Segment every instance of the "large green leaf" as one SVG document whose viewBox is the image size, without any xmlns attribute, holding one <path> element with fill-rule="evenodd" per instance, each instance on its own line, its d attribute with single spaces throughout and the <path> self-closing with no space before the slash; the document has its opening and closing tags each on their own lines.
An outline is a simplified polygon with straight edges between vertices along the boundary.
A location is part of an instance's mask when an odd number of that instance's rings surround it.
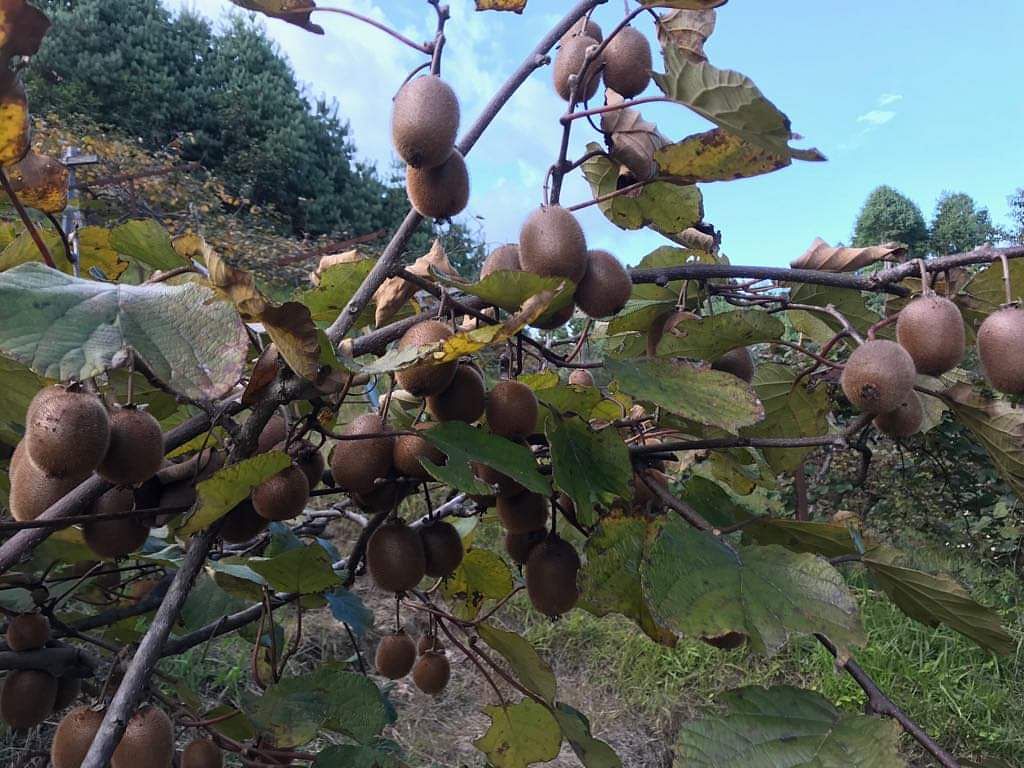
<svg viewBox="0 0 1024 768">
<path fill-rule="evenodd" d="M 549 664 L 543 659 L 532 645 L 519 634 L 499 629 L 485 622 L 477 627 L 478 634 L 486 643 L 506 660 L 521 683 L 528 689 L 553 706 L 556 693 L 556 679 Z"/>
<path fill-rule="evenodd" d="M 492 493 L 492 489 L 474 476 L 470 465 L 471 461 L 479 462 L 495 469 L 512 478 L 531 491 L 545 495 L 550 493 L 550 482 L 539 473 L 532 453 L 527 447 L 458 421 L 443 423 L 423 432 L 423 437 L 448 456 L 446 464 L 440 468 L 427 460 L 420 460 L 429 473 L 439 481 L 470 494 L 485 495 Z"/>
<path fill-rule="evenodd" d="M 561 731 L 558 723 L 547 708 L 531 700 L 525 700 L 507 707 L 495 706 L 485 707 L 484 712 L 492 721 L 487 732 L 474 742 L 474 746 L 485 754 L 494 768 L 525 768 L 531 764 L 553 760 L 559 753 L 561 742 Z"/>
<path fill-rule="evenodd" d="M 831 305 L 849 320 L 852 325 L 862 334 L 881 319 L 878 313 L 868 308 L 864 294 L 856 290 L 807 284 L 790 284 L 790 303 L 810 305 L 824 308 Z M 824 313 L 813 313 L 836 331 L 842 330 L 841 324 L 834 318 Z M 880 338 L 892 334 L 892 327 L 886 327 L 879 332 Z"/>
<path fill-rule="evenodd" d="M 438 270 L 432 270 L 436 280 L 444 285 L 481 298 L 490 304 L 512 312 L 517 310 L 530 298 L 546 290 L 555 291 L 556 295 L 544 315 L 550 315 L 562 309 L 572 302 L 575 286 L 572 282 L 560 277 L 545 277 L 530 272 L 518 271 L 499 271 L 491 274 L 479 282 L 473 283 L 458 279 Z"/>
<path fill-rule="evenodd" d="M 657 348 L 658 356 L 685 357 L 713 361 L 730 350 L 762 342 L 774 341 L 781 338 L 785 330 L 783 323 L 773 316 L 761 310 L 737 310 L 717 314 L 702 318 L 698 317 L 684 319 L 676 325 L 672 331 L 664 335 Z"/>
<path fill-rule="evenodd" d="M 751 511 L 717 483 L 705 477 L 694 475 L 686 482 L 678 497 L 700 512 L 703 517 L 714 526 L 724 528 L 749 519 L 754 516 Z"/>
<path fill-rule="evenodd" d="M 1000 475 L 1018 496 L 1024 499 L 1024 410 L 1002 399 L 986 397 L 966 384 L 957 384 L 946 392 L 946 400 L 956 421 L 966 426 L 984 447 Z"/>
<path fill-rule="evenodd" d="M 42 379 L 26 367 L 10 359 L 0 356 L 0 391 L 4 392 L 0 400 L 0 441 L 12 445 L 17 444 L 24 433 L 25 415 L 29 404 L 37 392 L 46 385 L 46 381 Z"/>
<path fill-rule="evenodd" d="M 405 765 L 396 755 L 372 747 L 359 745 L 329 746 L 318 754 L 316 760 L 313 764 L 313 768 L 400 768 Z"/>
<path fill-rule="evenodd" d="M 580 712 L 567 704 L 559 703 L 553 711 L 565 739 L 569 743 L 577 757 L 585 768 L 622 768 L 622 761 L 608 744 L 592 736 L 588 719 Z"/>
<path fill-rule="evenodd" d="M 110 233 L 109 244 L 115 251 L 151 269 L 160 270 L 168 270 L 186 265 L 187 261 L 174 249 L 169 234 L 160 223 L 152 219 L 131 220 L 112 229 Z"/>
<path fill-rule="evenodd" d="M 389 705 L 375 683 L 364 675 L 349 671 L 343 664 L 332 662 L 323 665 L 306 678 L 310 686 L 323 693 L 327 704 L 326 727 L 362 743 L 371 743 L 392 720 L 389 710 Z"/>
<path fill-rule="evenodd" d="M 1002 264 L 997 260 L 978 272 L 967 284 L 960 295 L 955 298 L 962 309 L 964 318 L 976 331 L 987 316 L 998 310 L 1006 300 L 1005 287 Z M 1008 261 L 1010 272 L 1011 289 L 1014 300 L 1024 299 L 1024 260 L 1014 259 Z"/>
<path fill-rule="evenodd" d="M 136 286 L 110 284 L 77 279 L 32 262 L 0 274 L 0 353 L 24 364 L 42 376 L 61 380 L 90 378 L 119 364 L 125 348 L 131 348 L 155 376 L 179 393 L 198 399 L 216 399 L 236 385 L 243 371 L 249 343 L 244 326 L 232 305 L 216 300 L 211 290 L 192 283 L 178 286 L 163 284 Z"/>
<path fill-rule="evenodd" d="M 583 525 L 591 525 L 596 519 L 594 505 L 610 506 L 616 499 L 629 499 L 632 495 L 632 467 L 628 448 L 615 429 L 594 430 L 579 417 L 564 418 L 554 414 L 548 421 L 545 432 L 549 443 L 555 487 L 569 496 L 575 504 L 577 516 Z"/>
<path fill-rule="evenodd" d="M 278 744 L 301 745 L 313 739 L 320 731 L 327 718 L 327 701 L 323 693 L 309 684 L 308 676 L 285 679 L 271 686 L 260 696 L 250 693 L 243 693 L 242 702 L 244 711 L 260 731 L 271 735 Z"/>
<path fill-rule="evenodd" d="M 659 359 L 606 360 L 606 369 L 618 382 L 620 389 L 638 400 L 649 401 L 676 415 L 735 433 L 738 428 L 755 424 L 764 418 L 764 407 L 752 389 L 745 383 L 730 374 L 658 358 Z"/>
<path fill-rule="evenodd" d="M 344 308 L 375 264 L 375 259 L 361 258 L 356 260 L 332 265 L 320 275 L 319 284 L 315 287 L 296 294 L 293 300 L 308 307 L 314 320 L 326 322 L 333 321 Z M 359 316 L 352 327 L 359 328 L 373 321 L 373 307 L 369 304 Z"/>
<path fill-rule="evenodd" d="M 808 554 L 796 554 L 777 546 L 733 548 L 715 536 L 694 529 L 677 517 L 671 517 L 648 547 L 641 568 L 643 592 L 654 616 L 665 626 L 692 637 L 716 637 L 732 632 L 746 634 L 754 651 L 774 655 L 793 634 L 825 633 L 841 648 L 865 643 L 856 601 L 847 588 L 842 576 L 826 561 Z"/>
<path fill-rule="evenodd" d="M 514 583 L 511 571 L 505 561 L 492 551 L 485 549 L 470 549 L 453 575 L 444 582 L 442 589 L 446 600 L 456 603 L 456 611 L 462 618 L 471 619 L 475 617 L 486 600 L 503 598 L 513 590 Z"/>
<path fill-rule="evenodd" d="M 188 536 L 208 527 L 248 497 L 256 486 L 291 465 L 291 459 L 282 451 L 271 451 L 224 468 L 216 472 L 213 476 L 197 485 L 198 501 L 193 512 L 178 532 L 183 536 Z"/>
<path fill-rule="evenodd" d="M 905 764 L 897 749 L 901 731 L 897 722 L 860 714 L 841 713 L 818 693 L 787 686 L 776 686 L 771 688 L 747 687 L 723 694 L 718 700 L 727 707 L 724 713 L 706 719 L 687 722 L 681 727 L 676 745 L 674 767 L 679 768 L 807 768 L 902 768 Z"/>
<path fill-rule="evenodd" d="M 331 558 L 326 550 L 316 542 L 297 549 L 292 549 L 272 558 L 250 558 L 249 563 L 252 570 L 264 577 L 270 586 L 279 592 L 303 594 L 312 594 L 319 593 L 340 585 L 342 581 L 333 570 Z"/>
<path fill-rule="evenodd" d="M 661 148 L 655 152 L 655 160 L 662 175 L 671 176 L 683 183 L 700 183 L 732 180 L 770 173 L 789 166 L 792 159 L 787 155 L 780 155 L 751 142 L 746 141 L 738 135 L 721 129 L 715 129 L 691 136 L 681 141 Z"/>
<path fill-rule="evenodd" d="M 778 545 L 795 552 L 816 554 L 829 558 L 857 554 L 859 550 L 850 529 L 845 525 L 833 523 L 801 521 L 778 518 L 764 517 L 743 527 L 744 541 L 755 541 L 762 545 Z"/>
</svg>

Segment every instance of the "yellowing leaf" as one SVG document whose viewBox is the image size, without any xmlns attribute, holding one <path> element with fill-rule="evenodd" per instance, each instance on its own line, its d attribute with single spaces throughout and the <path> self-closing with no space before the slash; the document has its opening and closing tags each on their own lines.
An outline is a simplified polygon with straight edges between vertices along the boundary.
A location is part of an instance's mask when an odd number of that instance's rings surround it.
<svg viewBox="0 0 1024 768">
<path fill-rule="evenodd" d="M 0 166 L 6 166 L 21 160 L 29 150 L 30 131 L 29 116 L 26 94 L 19 80 L 13 72 L 0 68 Z"/>
<path fill-rule="evenodd" d="M 224 468 L 216 472 L 213 476 L 197 485 L 198 501 L 194 510 L 179 530 L 179 535 L 185 537 L 207 528 L 248 497 L 256 486 L 291 465 L 291 458 L 282 451 L 271 451 Z"/>
<path fill-rule="evenodd" d="M 378 328 L 391 320 L 397 313 L 414 295 L 419 289 L 413 284 L 400 277 L 393 277 L 384 281 L 374 294 L 375 312 L 375 323 Z M 428 253 L 420 257 L 407 269 L 410 273 L 433 282 L 433 271 L 457 278 L 460 276 L 450 263 L 440 238 L 436 238 Z"/>
<path fill-rule="evenodd" d="M 58 213 L 64 210 L 67 204 L 69 175 L 65 166 L 59 162 L 30 150 L 19 162 L 6 169 L 11 186 L 21 203 L 27 207 L 36 209 L 45 213 Z"/>
<path fill-rule="evenodd" d="M 845 247 L 832 247 L 819 237 L 815 239 L 807 251 L 800 257 L 790 262 L 793 268 L 809 269 L 836 272 L 854 271 L 882 260 L 902 261 L 908 252 L 905 245 L 894 243 L 859 248 Z"/>
<path fill-rule="evenodd" d="M 476 11 L 486 11 L 490 10 L 507 12 L 522 13 L 527 4 L 528 0 L 476 0 Z"/>
<path fill-rule="evenodd" d="M 527 699 L 511 706 L 488 706 L 483 710 L 491 720 L 491 725 L 486 734 L 474 742 L 475 747 L 486 754 L 490 763 L 497 768 L 525 768 L 534 763 L 547 762 L 557 757 L 561 743 L 561 732 L 558 723 L 548 709 L 532 700 Z"/>
<path fill-rule="evenodd" d="M 759 146 L 745 141 L 739 136 L 720 129 L 713 130 L 688 137 L 682 141 L 659 149 L 655 157 L 662 175 L 672 177 L 682 183 L 725 181 L 762 175 L 787 167 L 792 163 L 788 156 L 777 155 Z"/>
<path fill-rule="evenodd" d="M 316 3 L 312 0 L 231 0 L 234 4 L 246 9 L 262 13 L 272 18 L 278 18 L 316 34 L 324 34 L 323 28 L 311 21 L 312 10 L 316 8 Z"/>
</svg>

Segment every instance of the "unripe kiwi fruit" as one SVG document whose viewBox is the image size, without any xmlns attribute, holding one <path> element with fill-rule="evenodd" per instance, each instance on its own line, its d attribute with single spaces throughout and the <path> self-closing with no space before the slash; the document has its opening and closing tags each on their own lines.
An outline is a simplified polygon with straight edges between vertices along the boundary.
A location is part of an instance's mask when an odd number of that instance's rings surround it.
<svg viewBox="0 0 1024 768">
<path fill-rule="evenodd" d="M 439 653 L 444 653 L 445 647 L 437 635 L 438 634 L 423 634 L 417 642 L 417 651 L 420 656 L 431 651 Z"/>
<path fill-rule="evenodd" d="M 210 739 L 195 739 L 187 745 L 182 754 L 180 768 L 222 768 L 224 764 L 224 758 L 222 750 Z"/>
<path fill-rule="evenodd" d="M 392 117 L 392 140 L 397 153 L 411 168 L 431 168 L 442 164 L 450 157 L 456 138 L 460 120 L 460 106 L 456 95 L 452 88 L 437 76 L 431 75 L 416 78 L 405 84 L 395 96 Z"/>
<path fill-rule="evenodd" d="M 149 528 L 136 518 L 126 517 L 89 522 L 82 527 L 86 543 L 94 553 L 100 557 L 112 559 L 122 557 L 139 549 L 145 542 L 149 534 Z M 113 488 L 102 495 L 94 504 L 92 510 L 95 515 L 111 514 L 131 511 L 134 507 L 134 495 L 129 488 Z"/>
<path fill-rule="evenodd" d="M 254 489 L 251 499 L 254 510 L 262 517 L 272 521 L 280 521 L 289 520 L 302 514 L 309 499 L 309 482 L 304 472 L 293 464 L 264 481 Z"/>
<path fill-rule="evenodd" d="M 450 665 L 445 654 L 434 651 L 428 651 L 417 660 L 412 670 L 413 681 L 417 688 L 428 695 L 439 695 L 447 685 L 450 679 Z"/>
<path fill-rule="evenodd" d="M 47 672 L 35 670 L 12 670 L 7 674 L 0 692 L 0 717 L 13 729 L 25 729 L 34 727 L 42 723 L 52 713 L 58 689 L 58 680 Z"/>
<path fill-rule="evenodd" d="M 453 574 L 462 561 L 464 554 L 461 538 L 456 528 L 446 521 L 428 521 L 418 529 L 424 552 L 426 565 L 425 571 L 427 576 L 434 578 L 447 578 Z"/>
<path fill-rule="evenodd" d="M 33 399 L 27 411 L 25 440 L 28 453 L 34 464 L 48 475 L 61 478 L 72 477 L 83 478 L 94 471 L 106 453 L 110 439 L 110 421 L 102 401 L 94 395 L 54 386 L 40 391 Z"/>
<path fill-rule="evenodd" d="M 589 47 L 598 45 L 599 41 L 584 34 L 564 38 L 555 57 L 553 72 L 553 81 L 554 87 L 559 96 L 566 101 L 570 100 L 572 89 L 571 80 L 573 76 L 582 78 L 576 88 L 576 98 L 578 102 L 587 101 L 595 95 L 600 84 L 600 57 L 589 64 L 585 73 L 580 75 Z"/>
<path fill-rule="evenodd" d="M 466 209 L 470 195 L 470 181 L 467 166 L 461 153 L 455 148 L 449 157 L 442 165 L 431 168 L 408 168 L 406 175 L 406 191 L 411 204 L 423 217 L 436 219 L 450 219 Z"/>
<path fill-rule="evenodd" d="M 904 401 L 913 388 L 917 376 L 913 360 L 902 346 L 889 340 L 877 339 L 866 342 L 855 350 L 848 359 L 841 377 L 841 385 L 844 392 L 853 405 L 866 413 L 877 414 L 893 411 Z"/>
<path fill-rule="evenodd" d="M 632 292 L 632 283 L 629 274 L 615 256 L 604 250 L 591 250 L 588 254 L 588 265 L 585 275 L 578 285 L 575 295 L 575 303 L 584 313 L 593 318 L 605 318 L 616 314 L 624 308 Z"/>
<path fill-rule="evenodd" d="M 519 248 L 517 244 L 504 244 L 491 252 L 482 265 L 480 275 L 481 280 L 496 272 L 507 271 L 521 271 L 519 255 Z"/>
<path fill-rule="evenodd" d="M 152 477 L 160 469 L 164 459 L 164 439 L 159 422 L 148 412 L 125 406 L 113 411 L 109 418 L 110 424 L 109 446 L 96 472 L 109 482 L 120 485 L 137 485 Z"/>
<path fill-rule="evenodd" d="M 400 520 L 385 523 L 368 540 L 366 555 L 367 568 L 374 582 L 383 590 L 398 593 L 409 591 L 418 585 L 426 574 L 426 557 L 422 542 L 417 532 Z"/>
<path fill-rule="evenodd" d="M 570 385 L 584 387 L 594 387 L 595 383 L 592 374 L 586 369 L 574 369 L 567 380 Z"/>
<path fill-rule="evenodd" d="M 175 743 L 173 726 L 167 714 L 157 707 L 145 706 L 132 716 L 120 741 L 111 758 L 111 768 L 137 768 L 144 766 L 155 768 L 170 768 L 174 757 L 174 747 Z"/>
<path fill-rule="evenodd" d="M 393 455 L 395 468 L 402 476 L 426 480 L 433 478 L 420 462 L 421 458 L 427 460 L 438 466 L 443 466 L 447 460 L 445 454 L 431 443 L 419 435 L 402 434 L 395 438 Z M 418 432 L 426 431 L 435 425 L 429 423 L 420 423 L 415 425 L 414 430 Z"/>
<path fill-rule="evenodd" d="M 515 563 L 521 566 L 526 563 L 532 550 L 547 538 L 547 529 L 541 528 L 536 530 L 520 533 L 506 532 L 504 540 L 504 544 L 506 551 Z"/>
<path fill-rule="evenodd" d="M 375 656 L 375 668 L 380 675 L 392 680 L 396 680 L 405 677 L 412 669 L 416 661 L 417 651 L 416 644 L 404 631 L 400 630 L 395 633 L 383 636 L 378 644 Z"/>
<path fill-rule="evenodd" d="M 67 675 L 58 679 L 58 686 L 53 709 L 54 713 L 62 711 L 72 704 L 77 699 L 81 692 L 82 684 L 80 678 Z"/>
<path fill-rule="evenodd" d="M 618 32 L 609 42 L 603 53 L 604 63 L 603 74 L 605 85 L 627 99 L 637 96 L 647 88 L 651 79 L 652 55 L 650 44 L 642 33 L 631 27 L 626 27 Z"/>
<path fill-rule="evenodd" d="M 9 620 L 5 638 L 9 650 L 16 652 L 30 651 L 42 648 L 50 637 L 50 627 L 48 619 L 40 613 L 28 613 L 15 616 Z"/>
<path fill-rule="evenodd" d="M 749 348 L 741 347 L 729 351 L 712 362 L 711 369 L 728 373 L 748 383 L 752 382 L 756 369 L 755 363 Z"/>
<path fill-rule="evenodd" d="M 257 514 L 250 500 L 246 499 L 227 513 L 220 531 L 221 536 L 225 542 L 232 544 L 239 544 L 249 542 L 268 527 L 270 521 Z"/>
<path fill-rule="evenodd" d="M 549 617 L 557 617 L 571 610 L 580 598 L 576 580 L 581 563 L 575 549 L 567 542 L 553 533 L 531 552 L 526 564 L 525 577 L 528 594 L 532 604 L 540 612 Z"/>
<path fill-rule="evenodd" d="M 501 381 L 494 386 L 488 395 L 486 407 L 487 422 L 492 433 L 508 438 L 525 438 L 535 431 L 539 409 L 536 397 L 532 390 L 524 384 L 514 381 Z"/>
<path fill-rule="evenodd" d="M 913 435 L 920 431 L 923 421 L 923 410 L 920 398 L 916 392 L 911 391 L 903 402 L 897 408 L 892 411 L 877 415 L 874 419 L 874 425 L 883 433 L 894 438 L 905 438 Z"/>
<path fill-rule="evenodd" d="M 525 488 L 520 483 L 509 476 L 481 462 L 471 462 L 471 467 L 478 478 L 491 487 L 497 487 L 497 495 L 507 497 L 515 496 L 525 492 Z"/>
<path fill-rule="evenodd" d="M 438 364 L 424 363 L 399 371 L 395 374 L 398 385 L 416 397 L 425 397 L 438 394 L 446 389 L 453 382 L 459 363 L 453 362 Z M 451 329 L 443 323 L 435 320 L 425 320 L 409 328 L 398 342 L 398 349 L 402 351 L 432 344 L 446 340 L 453 335 Z"/>
<path fill-rule="evenodd" d="M 538 275 L 565 277 L 577 285 L 583 280 L 588 266 L 586 238 L 575 216 L 566 209 L 556 205 L 549 205 L 535 210 L 525 221 L 520 232 L 519 252 L 522 269 Z"/>
<path fill-rule="evenodd" d="M 458 366 L 452 382 L 440 393 L 427 398 L 427 410 L 437 421 L 460 421 L 471 423 L 478 421 L 484 414 L 486 399 L 486 394 L 483 377 L 473 365 L 463 364 Z"/>
<path fill-rule="evenodd" d="M 72 476 L 62 478 L 52 477 L 35 465 L 28 453 L 25 439 L 16 447 L 10 463 L 10 489 L 9 504 L 11 513 L 15 520 L 22 522 L 34 520 L 79 485 L 85 478 Z"/>
<path fill-rule="evenodd" d="M 548 518 L 548 506 L 546 498 L 542 495 L 527 491 L 516 496 L 510 497 L 499 496 L 497 500 L 496 511 L 506 531 L 513 533 L 525 533 L 544 527 Z"/>
<path fill-rule="evenodd" d="M 965 327 L 960 311 L 956 305 L 948 299 L 934 294 L 927 294 L 914 299 L 900 311 L 896 325 L 897 342 L 911 355 L 918 373 L 933 376 L 938 376 L 956 367 L 963 359 L 965 352 Z"/>
<path fill-rule="evenodd" d="M 992 388 L 1004 393 L 1014 395 L 1024 394 L 1024 313 L 1024 309 L 1017 307 L 1007 307 L 994 312 L 982 324 L 977 335 L 977 349 L 983 373 Z"/>
<path fill-rule="evenodd" d="M 336 443 L 330 458 L 331 473 L 336 485 L 343 490 L 359 493 L 369 493 L 373 488 L 375 480 L 387 476 L 393 466 L 393 436 L 385 436 L 354 440 L 342 440 Z M 368 413 L 357 416 L 343 429 L 343 434 L 351 436 L 359 435 L 382 434 L 389 431 L 380 417 L 375 414 Z"/>
</svg>

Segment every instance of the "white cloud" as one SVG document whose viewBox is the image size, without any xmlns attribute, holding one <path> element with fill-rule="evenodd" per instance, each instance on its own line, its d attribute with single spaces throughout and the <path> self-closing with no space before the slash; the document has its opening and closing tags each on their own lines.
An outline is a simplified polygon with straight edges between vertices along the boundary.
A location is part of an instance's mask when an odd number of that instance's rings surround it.
<svg viewBox="0 0 1024 768">
<path fill-rule="evenodd" d="M 895 111 L 875 110 L 871 110 L 857 117 L 857 122 L 867 124 L 873 127 L 878 127 L 886 124 L 892 120 L 896 115 Z"/>
<path fill-rule="evenodd" d="M 886 93 L 880 96 L 877 103 L 879 107 L 885 107 L 900 101 L 904 98 L 902 94 Z"/>
</svg>

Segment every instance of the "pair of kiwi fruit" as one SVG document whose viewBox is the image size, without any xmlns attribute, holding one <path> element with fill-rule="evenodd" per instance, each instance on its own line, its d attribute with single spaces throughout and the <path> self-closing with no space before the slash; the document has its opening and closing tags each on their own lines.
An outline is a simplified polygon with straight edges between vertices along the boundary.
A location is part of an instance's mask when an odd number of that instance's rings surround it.
<svg viewBox="0 0 1024 768">
<path fill-rule="evenodd" d="M 381 638 L 375 656 L 375 666 L 379 674 L 391 680 L 401 679 L 412 672 L 414 684 L 422 691 L 431 695 L 436 695 L 443 691 L 450 678 L 450 665 L 444 651 L 444 647 L 435 634 L 424 634 L 417 643 L 402 629 Z"/>
<path fill-rule="evenodd" d="M 45 671 L 39 670 L 12 670 L 7 674 L 0 692 L 0 718 L 14 729 L 26 729 L 40 725 L 53 713 L 65 709 L 77 698 L 81 690 L 80 678 L 67 676 L 57 678 Z M 5 636 L 5 640 L 9 650 L 18 653 L 25 653 L 42 649 L 50 639 L 50 626 L 46 617 L 38 613 L 18 614 L 10 619 Z"/>
<path fill-rule="evenodd" d="M 590 18 L 579 22 L 562 40 L 554 64 L 553 80 L 556 92 L 567 102 L 571 97 L 573 78 L 579 78 L 575 96 L 578 101 L 587 101 L 595 95 L 599 86 L 600 76 L 604 79 L 605 86 L 626 98 L 632 98 L 645 91 L 651 81 L 652 61 L 652 50 L 645 36 L 633 27 L 626 26 L 615 35 L 597 58 L 583 71 L 588 50 L 602 43 L 603 33 L 599 25 Z"/>
<path fill-rule="evenodd" d="M 463 211 L 468 202 L 470 189 L 468 171 L 462 153 L 454 146 L 460 120 L 460 106 L 456 95 L 449 85 L 435 74 L 415 78 L 404 85 L 394 99 L 392 118 L 392 141 L 397 152 L 407 165 L 406 184 L 408 197 L 414 208 L 425 217 L 440 219 L 450 218 Z"/>
<path fill-rule="evenodd" d="M 175 740 L 172 722 L 164 711 L 154 706 L 143 706 L 130 719 L 123 735 L 111 758 L 110 768 L 171 768 L 175 755 Z M 51 761 L 54 768 L 80 768 L 103 720 L 104 712 L 90 707 L 80 706 L 70 711 L 60 722 L 54 734 L 51 746 Z"/>
<path fill-rule="evenodd" d="M 464 553 L 461 538 L 454 526 L 444 521 L 427 521 L 416 530 L 399 518 L 387 522 L 372 534 L 367 544 L 366 555 L 367 568 L 375 584 L 383 590 L 400 594 L 414 589 L 424 577 L 446 578 L 452 575 L 461 563 Z"/>
</svg>

